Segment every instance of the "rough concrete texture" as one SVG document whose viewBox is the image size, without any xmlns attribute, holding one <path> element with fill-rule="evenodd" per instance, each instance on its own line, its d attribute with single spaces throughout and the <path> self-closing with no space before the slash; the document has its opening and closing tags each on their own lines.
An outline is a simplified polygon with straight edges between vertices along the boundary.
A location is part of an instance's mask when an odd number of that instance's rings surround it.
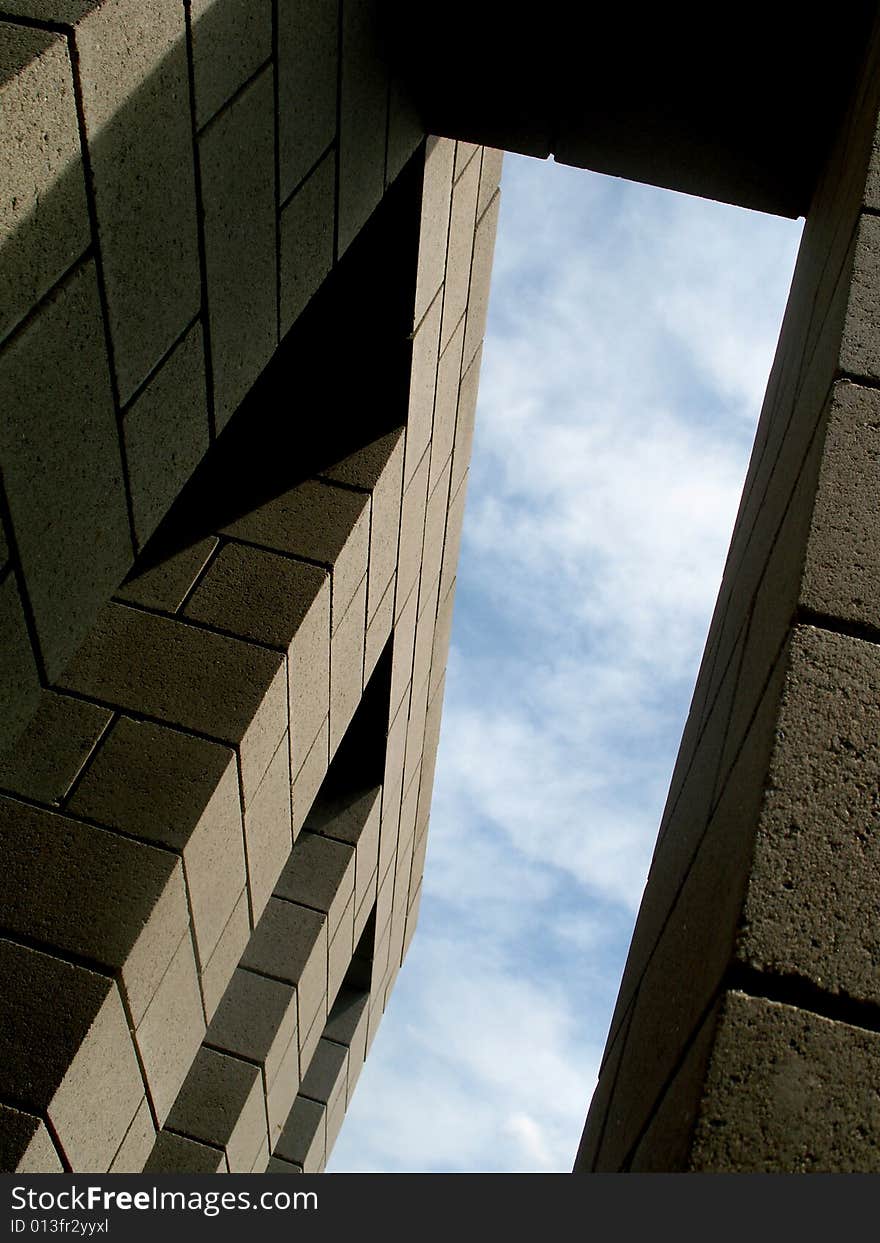
<svg viewBox="0 0 880 1243">
<path fill-rule="evenodd" d="M 368 580 L 365 576 L 346 613 L 335 629 L 331 642 L 330 667 L 330 753 L 334 754 L 357 708 L 364 685 L 365 613 Z"/>
<path fill-rule="evenodd" d="M 168 1119 L 168 1129 L 205 1144 L 224 1149 L 230 1173 L 249 1173 L 266 1138 L 266 1116 L 259 1068 L 237 1058 L 202 1047 L 198 1053 Z"/>
<path fill-rule="evenodd" d="M 285 1161 L 296 1164 L 303 1173 L 314 1173 L 322 1171 L 326 1156 L 326 1110 L 324 1105 L 316 1101 L 297 1096 L 282 1133 L 276 1144 L 273 1155 Z"/>
<path fill-rule="evenodd" d="M 0 1104 L 0 1171 L 6 1173 L 63 1172 L 63 1165 L 44 1122 L 32 1114 Z"/>
<path fill-rule="evenodd" d="M 472 158 L 454 184 L 452 195 L 444 290 L 441 350 L 446 348 L 455 329 L 468 307 L 468 296 L 480 176 L 480 161 Z"/>
<path fill-rule="evenodd" d="M 382 17 L 378 0 L 361 0 L 342 7 L 341 53 L 339 111 L 339 195 L 338 252 L 342 255 L 382 198 L 385 186 L 385 152 L 388 110 L 388 79 L 384 61 L 381 26 Z"/>
<path fill-rule="evenodd" d="M 3 265 L 0 281 L 0 339 L 4 338 L 75 262 L 91 242 L 68 41 L 64 36 L 3 21 L 0 25 L 0 107 L 9 129 L 3 138 L 19 156 L 6 167 L 0 215 L 0 236 L 3 240 Z"/>
<path fill-rule="evenodd" d="M 147 608 L 170 613 L 176 612 L 184 601 L 196 581 L 219 546 L 218 538 L 212 536 L 188 545 L 177 551 L 145 564 L 139 562 L 115 593 L 114 599 L 143 605 Z"/>
<path fill-rule="evenodd" d="M 47 805 L 60 805 L 112 719 L 112 714 L 108 709 L 50 691 L 40 693 L 39 706 L 32 720 L 12 748 L 0 757 L 0 787 Z"/>
<path fill-rule="evenodd" d="M 282 4 L 278 6 L 279 104 L 280 193 L 282 200 L 286 199 L 314 166 L 336 136 L 337 106 L 338 6 L 331 0 L 304 0 L 296 5 Z"/>
<path fill-rule="evenodd" d="M 438 291 L 417 328 L 413 340 L 409 406 L 407 424 L 403 486 L 406 491 L 431 439 L 440 339 L 441 319 L 444 301 L 443 290 Z"/>
<path fill-rule="evenodd" d="M 465 369 L 469 366 L 484 336 L 488 311 L 489 287 L 500 203 L 500 193 L 496 193 L 477 222 L 474 238 L 468 298 L 468 314 L 463 351 L 463 365 Z"/>
<path fill-rule="evenodd" d="M 355 850 L 350 845 L 304 830 L 298 837 L 294 848 L 275 886 L 275 895 L 293 902 L 306 903 L 328 914 L 328 936 L 332 941 L 344 911 L 354 894 L 355 862 Z"/>
<path fill-rule="evenodd" d="M 274 198 L 274 89 L 271 65 L 221 112 L 199 138 L 209 316 L 213 372 L 216 428 L 221 431 L 271 356 L 277 342 L 277 289 L 276 218 Z"/>
<path fill-rule="evenodd" d="M 206 1044 L 263 1066 L 266 1088 L 274 1083 L 291 1042 L 296 1036 L 296 995 L 293 987 L 276 980 L 268 979 L 243 969 L 237 969 L 204 1039 Z"/>
<path fill-rule="evenodd" d="M 251 931 L 248 892 L 245 887 L 239 896 L 233 912 L 222 933 L 208 963 L 201 967 L 201 985 L 206 1017 L 209 1023 L 214 1015 L 249 939 Z"/>
<path fill-rule="evenodd" d="M 696 1171 L 868 1173 L 880 1170 L 880 1111 L 874 1090 L 880 1056 L 880 1035 L 771 1000 L 730 991 L 723 1000 L 688 1167 Z"/>
<path fill-rule="evenodd" d="M 243 838 L 236 761 L 232 751 L 200 738 L 154 724 L 120 717 L 115 723 L 70 800 L 70 812 L 181 854 L 199 961 L 207 964 L 234 908 L 245 881 Z"/>
<path fill-rule="evenodd" d="M 253 925 L 259 920 L 290 850 L 292 841 L 289 765 L 290 747 L 286 734 L 282 739 L 257 792 L 245 809 L 244 820 L 247 863 L 247 875 Z"/>
<path fill-rule="evenodd" d="M 108 1172 L 136 1174 L 142 1173 L 155 1144 L 157 1134 L 148 1102 L 144 1098 L 116 1154 Z"/>
<path fill-rule="evenodd" d="M 160 1125 L 165 1120 L 198 1050 L 205 1032 L 205 1024 L 191 935 L 187 929 L 136 1030 L 135 1040 L 143 1067 L 149 1096 Z"/>
<path fill-rule="evenodd" d="M 107 597 L 130 564 L 132 553 L 118 439 L 94 262 L 77 267 L 41 306 L 37 316 L 0 352 L 0 404 L 5 412 L 0 439 L 6 495 L 43 661 L 50 677 L 57 677 L 93 621 L 96 602 Z"/>
<path fill-rule="evenodd" d="M 282 336 L 289 330 L 332 268 L 334 256 L 334 241 L 336 177 L 336 153 L 330 150 L 281 211 L 280 288 L 280 326 Z"/>
<path fill-rule="evenodd" d="M 428 137 L 423 179 L 419 245 L 419 255 L 414 314 L 414 323 L 420 322 L 444 279 L 455 151 L 455 143 L 445 138 Z"/>
<path fill-rule="evenodd" d="M 144 1167 L 144 1174 L 165 1174 L 170 1173 L 185 1174 L 229 1173 L 225 1152 L 222 1148 L 212 1147 L 189 1138 L 169 1131 L 161 1131 L 157 1136 L 155 1144 Z"/>
<path fill-rule="evenodd" d="M 0 742 L 5 749 L 13 744 L 38 708 L 41 692 L 40 676 L 28 629 L 22 602 L 14 572 L 8 569 L 0 585 L 0 623 L 3 629 L 4 644 L 0 652 L 0 703 L 3 724 Z"/>
<path fill-rule="evenodd" d="M 297 990 L 298 1024 L 301 1040 L 308 1032 L 322 1008 L 326 1017 L 327 961 L 327 915 L 278 898 L 271 897 L 242 958 L 242 966 L 295 986 Z"/>
<path fill-rule="evenodd" d="M 206 406 L 205 371 L 202 323 L 197 321 L 176 346 L 168 358 L 127 410 L 123 421 L 123 432 L 136 540 L 143 547 L 208 448 L 209 430 Z"/>
<path fill-rule="evenodd" d="M 195 92 L 196 125 L 202 128 L 270 56 L 272 51 L 272 0 L 194 0 L 190 0 L 191 36 Z"/>
</svg>

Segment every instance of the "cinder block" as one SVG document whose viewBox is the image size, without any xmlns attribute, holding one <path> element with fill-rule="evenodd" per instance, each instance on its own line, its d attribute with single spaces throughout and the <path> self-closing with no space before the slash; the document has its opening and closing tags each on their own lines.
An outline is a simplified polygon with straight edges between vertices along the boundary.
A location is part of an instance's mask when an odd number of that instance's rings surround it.
<svg viewBox="0 0 880 1243">
<path fill-rule="evenodd" d="M 244 817 L 248 882 L 251 904 L 251 917 L 254 924 L 259 920 L 291 849 L 292 837 L 290 808 L 289 743 L 285 734 L 250 806 L 246 805 Z"/>
<path fill-rule="evenodd" d="M 0 786 L 46 804 L 61 804 L 66 795 L 111 719 L 112 714 L 107 709 L 46 690 L 40 693 L 39 706 L 32 720 L 11 750 L 0 758 Z"/>
<path fill-rule="evenodd" d="M 365 636 L 364 667 L 364 685 L 366 686 L 390 637 L 393 625 L 396 582 L 396 572 L 388 585 L 384 595 L 372 619 L 368 624 Z"/>
<path fill-rule="evenodd" d="M 415 324 L 420 322 L 444 279 L 455 151 L 455 141 L 431 136 L 427 140 L 424 169 L 419 242 L 418 270 L 414 316 Z"/>
<path fill-rule="evenodd" d="M 43 1120 L 29 1113 L 0 1104 L 0 1170 L 9 1173 L 63 1173 L 64 1169 L 61 1160 Z"/>
<path fill-rule="evenodd" d="M 322 1007 L 317 1012 L 308 1032 L 304 1035 L 299 1031 L 300 1053 L 300 1062 L 301 1074 L 305 1074 L 310 1063 L 322 1034 L 326 1016 Z"/>
<path fill-rule="evenodd" d="M 302 766 L 293 780 L 291 790 L 291 808 L 293 836 L 296 838 L 319 790 L 327 771 L 328 763 L 329 720 L 325 721 Z"/>
<path fill-rule="evenodd" d="M 168 1119 L 167 1127 L 196 1140 L 225 1149 L 230 1173 L 249 1173 L 267 1136 L 265 1107 L 259 1068 L 237 1058 L 202 1047 L 197 1055 Z"/>
<path fill-rule="evenodd" d="M 429 681 L 435 635 L 435 622 L 437 610 L 438 583 L 436 579 L 421 609 L 416 631 L 413 666 L 413 685 L 421 687 L 424 682 L 429 692 Z"/>
<path fill-rule="evenodd" d="M 343 254 L 381 199 L 385 183 L 385 142 L 388 108 L 388 81 L 385 63 L 380 8 L 376 0 L 358 0 L 343 7 L 341 40 L 342 56 L 340 91 L 338 252 Z"/>
<path fill-rule="evenodd" d="M 495 194 L 501 180 L 503 157 L 503 151 L 490 147 L 483 147 L 477 215 L 481 217 Z"/>
<path fill-rule="evenodd" d="M 365 882 L 366 890 L 365 895 L 358 907 L 357 903 L 353 929 L 353 941 L 356 947 L 362 936 L 376 902 L 378 882 L 378 869 L 374 868 L 373 872 L 367 878 Z"/>
<path fill-rule="evenodd" d="M 38 708 L 41 692 L 41 683 L 14 573 L 8 571 L 0 586 L 0 624 L 4 640 L 0 654 L 0 751 L 4 751 L 13 745 Z"/>
<path fill-rule="evenodd" d="M 346 906 L 353 895 L 355 874 L 355 850 L 352 846 L 309 831 L 302 831 L 275 886 L 275 895 L 293 902 L 303 903 L 328 914 L 328 938 L 333 939 Z"/>
<path fill-rule="evenodd" d="M 261 66 L 272 55 L 272 0 L 205 0 L 191 0 L 191 37 L 195 93 L 196 124 L 200 129 Z"/>
<path fill-rule="evenodd" d="M 365 576 L 345 615 L 336 628 L 331 641 L 330 664 L 330 753 L 334 754 L 349 724 L 360 701 L 363 685 L 365 638 L 365 615 L 367 588 L 367 580 Z"/>
<path fill-rule="evenodd" d="M 267 1089 L 275 1082 L 291 1041 L 295 1040 L 297 1027 L 295 990 L 292 986 L 239 968 L 235 973 L 207 1032 L 205 1044 L 259 1064 L 263 1069 Z"/>
<path fill-rule="evenodd" d="M 115 1174 L 141 1174 L 155 1144 L 157 1134 L 146 1097 L 142 1102 L 113 1160 L 108 1172 Z"/>
<path fill-rule="evenodd" d="M 268 1138 L 262 1141 L 259 1151 L 250 1171 L 253 1174 L 265 1174 L 270 1155 Z"/>
<path fill-rule="evenodd" d="M 418 326 L 413 341 L 410 387 L 407 420 L 403 490 L 408 487 L 415 471 L 423 457 L 431 438 L 440 345 L 441 318 L 444 296 L 440 289 Z"/>
<path fill-rule="evenodd" d="M 199 963 L 204 966 L 211 958 L 245 883 L 245 864 L 237 769 L 234 753 L 216 744 L 161 726 L 122 717 L 117 720 L 75 792 L 69 811 L 182 855 Z"/>
<path fill-rule="evenodd" d="M 246 887 L 241 893 L 231 916 L 208 963 L 201 969 L 201 984 L 205 1011 L 208 1022 L 212 1019 L 248 942 L 250 931 L 248 895 Z"/>
<path fill-rule="evenodd" d="M 390 713 L 393 719 L 397 716 L 400 705 L 412 680 L 412 673 L 418 601 L 418 592 L 417 585 L 413 584 L 408 598 L 399 611 L 393 635 L 391 685 L 390 694 Z"/>
<path fill-rule="evenodd" d="M 336 152 L 330 150 L 281 211 L 280 225 L 281 301 L 281 333 L 286 335 L 332 268 L 335 218 Z"/>
<path fill-rule="evenodd" d="M 332 0 L 303 0 L 295 5 L 285 3 L 278 6 L 278 67 L 280 171 L 281 175 L 280 193 L 282 202 L 305 177 L 336 136 L 338 19 L 338 5 Z"/>
<path fill-rule="evenodd" d="M 442 475 L 427 505 L 423 558 L 420 582 L 418 611 L 419 617 L 416 639 L 415 667 L 420 672 L 414 672 L 414 681 L 429 674 L 434 635 L 434 624 L 436 617 L 443 550 L 449 498 L 449 470 Z"/>
<path fill-rule="evenodd" d="M 90 260 L 76 269 L 42 305 L 36 317 L 0 352 L 0 407 L 5 411 L 0 436 L 5 489 L 43 659 L 51 679 L 58 675 L 94 620 L 94 615 L 130 565 L 132 553 L 116 423 L 94 265 Z"/>
<path fill-rule="evenodd" d="M 199 137 L 202 184 L 209 320 L 213 372 L 216 429 L 221 431 L 269 359 L 277 343 L 276 228 L 274 193 L 274 93 L 272 71 L 268 66 Z"/>
<path fill-rule="evenodd" d="M 328 958 L 328 1004 L 332 1006 L 352 961 L 354 928 L 355 899 L 352 892 L 341 916 L 335 933 L 329 945 Z"/>
<path fill-rule="evenodd" d="M 460 485 L 450 501 L 447 520 L 439 592 L 439 599 L 444 599 L 448 593 L 456 576 L 460 550 L 465 507 L 468 475 L 466 473 Z"/>
<path fill-rule="evenodd" d="M 880 1116 L 873 1088 L 880 1066 L 880 1035 L 779 1003 L 730 991 L 723 1001 L 690 1158 L 690 1170 L 708 1172 L 868 1173 L 880 1171 Z M 841 1119 L 857 1117 L 858 1125 L 843 1125 Z"/>
<path fill-rule="evenodd" d="M 70 1167 L 81 1172 L 103 1172 L 108 1168 L 144 1098 L 143 1085 L 122 1004 L 113 982 L 104 976 L 0 938 L 0 981 L 6 1001 L 0 1023 L 0 1096 L 21 1100 L 24 1108 L 47 1117 L 59 1139 Z"/>
<path fill-rule="evenodd" d="M 406 851 L 410 860 L 412 855 L 412 845 L 414 840 L 419 790 L 419 781 L 415 779 L 409 783 L 402 800 L 398 836 L 398 870 L 401 864 L 403 855 Z"/>
<path fill-rule="evenodd" d="M 454 497 L 457 493 L 469 467 L 471 457 L 482 353 L 482 345 L 480 345 L 462 377 L 459 391 L 455 430 L 454 453 L 450 486 L 450 495 Z"/>
<path fill-rule="evenodd" d="M 361 494 L 318 481 L 308 481 L 257 507 L 224 529 L 224 534 L 271 549 L 318 562 L 332 569 L 332 626 L 336 629 L 366 573 L 369 541 L 369 499 Z"/>
<path fill-rule="evenodd" d="M 209 432 L 206 398 L 203 329 L 200 319 L 190 329 L 125 413 L 123 431 L 136 538 L 141 549 L 153 533 L 208 448 Z"/>
<path fill-rule="evenodd" d="M 189 1071 L 205 1033 L 205 1023 L 191 936 L 187 930 L 143 1017 L 137 1026 L 135 1040 L 144 1070 L 148 1091 L 160 1125 L 164 1122 Z"/>
<path fill-rule="evenodd" d="M 417 926 L 422 889 L 421 883 L 419 884 L 406 916 L 404 933 L 404 937 L 402 955 L 402 961 L 406 958 Z"/>
<path fill-rule="evenodd" d="M 326 1113 L 324 1105 L 316 1101 L 297 1096 L 281 1136 L 276 1144 L 273 1156 L 296 1165 L 305 1173 L 317 1173 L 323 1169 L 326 1145 Z"/>
<path fill-rule="evenodd" d="M 266 1174 L 300 1174 L 303 1172 L 300 1166 L 277 1157 L 272 1156 L 267 1164 Z"/>
<path fill-rule="evenodd" d="M 157 1135 L 156 1143 L 144 1168 L 144 1174 L 194 1174 L 229 1173 L 226 1155 L 222 1148 L 209 1146 L 173 1132 L 162 1131 Z"/>
<path fill-rule="evenodd" d="M 445 596 L 440 599 L 435 625 L 429 688 L 429 701 L 433 699 L 440 684 L 444 681 L 452 632 L 456 579 L 453 579 Z"/>
<path fill-rule="evenodd" d="M 0 339 L 6 336 L 84 251 L 91 241 L 69 50 L 66 37 L 4 21 L 0 26 L 0 108 L 6 121 L 6 141 L 17 157 L 7 163 L 4 179 L 5 192 L 0 217 L 0 235 L 3 239 L 3 264 L 0 284 Z"/>
<path fill-rule="evenodd" d="M 316 1016 L 320 1017 L 322 1027 L 326 1014 L 327 965 L 327 915 L 272 896 L 242 956 L 241 965 L 296 987 L 298 1000 L 298 1026 L 301 1040 L 309 1030 Z"/>
<path fill-rule="evenodd" d="M 500 203 L 500 193 L 496 193 L 476 224 L 468 298 L 468 312 L 463 353 L 463 368 L 468 368 L 484 336 L 489 302 L 491 273 Z"/>
<path fill-rule="evenodd" d="M 456 143 L 453 178 L 456 183 L 463 173 L 469 166 L 474 156 L 479 149 L 478 144 L 468 142 L 458 141 Z M 477 162 L 479 171 L 479 159 Z"/>
<path fill-rule="evenodd" d="M 442 720 L 442 706 L 446 680 L 441 680 L 441 684 L 433 695 L 429 695 L 428 706 L 426 716 L 424 742 L 420 777 L 419 798 L 416 820 L 416 832 L 421 833 L 428 824 Z"/>
<path fill-rule="evenodd" d="M 348 792 L 336 799 L 317 803 L 307 819 L 306 827 L 313 832 L 355 848 L 355 907 L 359 907 L 366 893 L 369 880 L 377 866 L 381 791 L 380 786 L 367 789 Z"/>
<path fill-rule="evenodd" d="M 417 583 L 420 570 L 426 513 L 430 450 L 427 448 L 404 493 L 401 510 L 401 528 L 397 580 L 397 602 L 395 610 L 398 618 L 411 591 Z"/>
<path fill-rule="evenodd" d="M 134 1023 L 138 1025 L 189 924 L 181 863 L 175 855 L 4 797 L 0 802 L 0 828 L 6 883 L 0 902 L 2 925 L 10 935 L 24 936 L 100 964 L 120 974 Z"/>
<path fill-rule="evenodd" d="M 185 615 L 260 644 L 282 649 L 287 654 L 292 770 L 297 773 L 329 711 L 330 610 L 330 582 L 328 573 L 316 566 L 238 543 L 229 543 L 220 551 L 187 603 Z"/>
<path fill-rule="evenodd" d="M 140 604 L 148 608 L 170 613 L 176 612 L 219 546 L 218 538 L 211 536 L 186 546 L 178 551 L 157 553 L 154 561 L 151 549 L 147 559 L 143 558 L 113 595 L 116 600 Z"/>
<path fill-rule="evenodd" d="M 266 1104 L 269 1127 L 270 1146 L 274 1146 L 280 1135 L 298 1092 L 300 1080 L 300 1058 L 298 1032 L 296 1029 L 282 1057 L 275 1076 L 267 1091 Z"/>
<path fill-rule="evenodd" d="M 283 656 L 247 642 L 203 630 L 180 621 L 154 615 L 113 602 L 102 611 L 86 642 L 60 680 L 60 685 L 92 697 L 222 741 L 239 749 L 245 805 L 251 801 L 287 727 L 287 690 Z"/>
<path fill-rule="evenodd" d="M 306 1074 L 303 1079 L 300 1091 L 301 1096 L 327 1104 L 337 1095 L 341 1085 L 344 1091 L 348 1065 L 348 1046 L 325 1039 L 321 1039 Z"/>
<path fill-rule="evenodd" d="M 348 1046 L 349 1053 L 346 1101 L 350 1103 L 366 1054 L 367 1029 L 369 1020 L 369 993 L 343 988 L 337 998 L 325 1029 L 326 1039 Z"/>
<path fill-rule="evenodd" d="M 367 619 L 372 620 L 384 597 L 395 573 L 398 550 L 404 443 L 402 429 L 396 429 L 322 473 L 329 479 L 371 492 Z"/>
<path fill-rule="evenodd" d="M 873 214 L 863 213 L 859 220 L 856 238 L 852 276 L 840 352 L 840 366 L 849 373 L 874 379 L 880 378 L 880 351 L 876 338 L 876 328 L 880 312 L 880 221 Z"/>
<path fill-rule="evenodd" d="M 99 5 L 84 5 L 75 24 L 82 106 L 89 151 L 115 365 L 121 400 L 125 403 L 199 310 L 200 291 L 194 178 L 184 12 L 174 0 L 145 0 L 134 10 L 121 0 Z"/>
<path fill-rule="evenodd" d="M 421 886 L 424 872 L 426 853 L 429 838 L 427 824 L 420 832 L 418 824 L 415 832 L 409 892 L 409 902 L 410 908 L 415 903 L 417 894 Z"/>
<path fill-rule="evenodd" d="M 425 677 L 420 687 L 413 689 L 407 733 L 403 781 L 404 801 L 419 772 L 423 753 L 428 691 L 428 679 Z"/>
<path fill-rule="evenodd" d="M 441 336 L 441 351 L 447 347 L 455 329 L 467 308 L 480 176 L 480 161 L 472 158 L 454 185 L 452 196 L 443 303 L 443 322 Z"/>
<path fill-rule="evenodd" d="M 465 323 L 463 315 L 452 333 L 438 361 L 438 367 L 433 422 L 429 485 L 429 495 L 433 493 L 451 457 L 455 438 Z"/>
</svg>

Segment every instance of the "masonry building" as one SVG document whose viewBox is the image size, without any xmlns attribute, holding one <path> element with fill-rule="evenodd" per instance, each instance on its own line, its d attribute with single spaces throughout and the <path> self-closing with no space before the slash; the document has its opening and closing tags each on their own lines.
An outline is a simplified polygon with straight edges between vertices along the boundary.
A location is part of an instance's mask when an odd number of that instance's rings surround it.
<svg viewBox="0 0 880 1243">
<path fill-rule="evenodd" d="M 9 0 L 0 11 L 3 178 L 0 296 L 2 751 L 0 755 L 0 1167 L 17 1171 L 320 1171 L 416 928 L 504 148 L 808 219 L 724 580 L 576 1169 L 876 1169 L 880 1150 L 877 896 L 880 583 L 876 514 L 880 304 L 876 4 L 852 3 L 830 21 L 747 4 L 729 21 L 721 50 L 689 7 L 658 15 L 580 14 L 557 2 L 527 27 L 498 8 L 343 0 Z"/>
</svg>

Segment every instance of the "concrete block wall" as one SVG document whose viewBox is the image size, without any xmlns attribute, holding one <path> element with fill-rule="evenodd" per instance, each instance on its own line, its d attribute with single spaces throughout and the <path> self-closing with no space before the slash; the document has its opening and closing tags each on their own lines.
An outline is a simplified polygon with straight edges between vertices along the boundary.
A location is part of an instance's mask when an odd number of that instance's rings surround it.
<svg viewBox="0 0 880 1243">
<path fill-rule="evenodd" d="M 877 639 L 876 439 L 880 294 L 877 261 L 877 130 L 880 107 L 880 39 L 875 32 L 846 116 L 813 198 L 728 560 L 576 1168 L 580 1170 L 877 1171 L 880 1124 L 872 1089 L 880 1030 L 877 989 L 876 691 Z"/>
<path fill-rule="evenodd" d="M 3 1016 L 0 1020 L 0 1164 L 6 1170 L 191 1171 L 322 1168 L 415 927 L 467 468 L 474 378 L 484 325 L 500 166 L 496 153 L 424 136 L 382 61 L 371 4 L 311 5 L 54 0 L 19 2 L 0 24 L 12 137 L 29 158 L 4 236 L 4 280 L 10 279 L 0 370 L 7 419 L 3 450 L 4 746 L 0 752 L 0 817 L 7 884 L 0 899 Z M 339 347 L 333 326 L 349 344 L 348 368 L 327 368 Z M 393 270 L 389 293 L 375 277 Z"/>
</svg>

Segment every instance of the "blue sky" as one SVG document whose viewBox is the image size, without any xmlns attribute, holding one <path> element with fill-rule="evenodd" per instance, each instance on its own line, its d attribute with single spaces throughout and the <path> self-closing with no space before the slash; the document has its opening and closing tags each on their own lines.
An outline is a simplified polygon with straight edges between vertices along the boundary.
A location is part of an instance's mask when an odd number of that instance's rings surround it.
<svg viewBox="0 0 880 1243">
<path fill-rule="evenodd" d="M 329 1170 L 376 1172 L 564 1171 L 570 1169 L 584 1121 L 718 585 L 794 263 L 802 225 L 532 159 L 507 155 L 503 174 L 501 210 L 419 928 L 357 1089 Z"/>
</svg>

